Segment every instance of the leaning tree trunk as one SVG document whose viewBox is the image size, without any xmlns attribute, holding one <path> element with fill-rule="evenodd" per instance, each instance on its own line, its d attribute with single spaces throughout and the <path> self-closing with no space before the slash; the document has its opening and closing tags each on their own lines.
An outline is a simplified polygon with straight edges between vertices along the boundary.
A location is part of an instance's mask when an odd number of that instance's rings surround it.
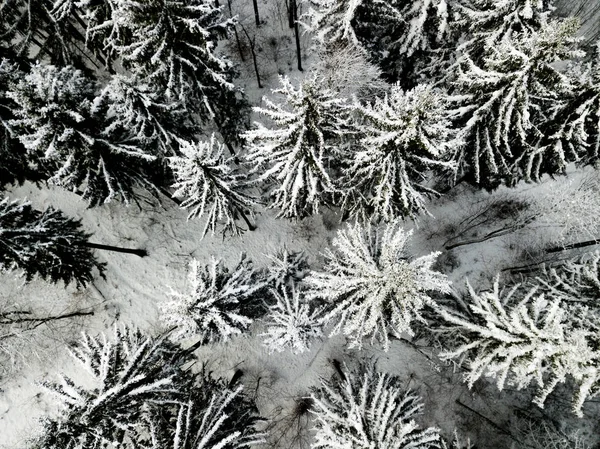
<svg viewBox="0 0 600 449">
<path fill-rule="evenodd" d="M 136 249 L 119 247 L 110 245 L 98 244 L 96 243 L 86 242 L 81 244 L 81 246 L 96 249 L 109 251 L 122 253 L 133 254 L 143 258 L 147 256 L 148 254 L 147 250 L 143 249 Z"/>
<path fill-rule="evenodd" d="M 600 244 L 600 239 L 593 239 L 595 240 L 584 241 L 566 245 L 553 247 L 549 249 L 546 250 L 547 253 L 551 253 L 563 251 L 564 250 L 580 248 L 595 245 Z"/>
</svg>

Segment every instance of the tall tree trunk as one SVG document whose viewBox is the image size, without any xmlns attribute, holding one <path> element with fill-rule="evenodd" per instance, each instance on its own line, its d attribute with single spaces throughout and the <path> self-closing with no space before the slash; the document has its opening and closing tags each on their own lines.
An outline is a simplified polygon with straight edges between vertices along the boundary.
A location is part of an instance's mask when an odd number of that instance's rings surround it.
<svg viewBox="0 0 600 449">
<path fill-rule="evenodd" d="M 260 21 L 258 7 L 258 1 L 256 0 L 252 0 L 254 9 L 255 19 L 256 27 L 260 27 Z"/>
<path fill-rule="evenodd" d="M 237 30 L 236 26 L 233 26 L 234 34 L 237 46 L 241 61 L 244 62 L 245 62 L 245 58 L 243 52 L 241 44 Z"/>
<path fill-rule="evenodd" d="M 255 71 L 257 82 L 259 88 L 263 88 L 260 77 L 257 61 L 255 49 L 255 41 L 256 35 L 255 37 L 251 39 L 249 34 L 244 26 L 240 24 L 248 40 L 250 46 L 251 54 Z"/>
<path fill-rule="evenodd" d="M 298 21 L 297 0 L 291 0 L 291 5 L 294 23 L 294 30 L 296 47 L 297 61 L 298 70 L 303 71 L 301 60 L 301 49 L 300 45 L 299 26 Z"/>
<path fill-rule="evenodd" d="M 147 250 L 143 249 L 136 249 L 126 248 L 109 245 L 100 244 L 88 242 L 80 244 L 83 246 L 90 248 L 103 250 L 116 252 L 123 253 L 133 254 L 143 258 L 147 256 L 148 254 Z"/>
</svg>

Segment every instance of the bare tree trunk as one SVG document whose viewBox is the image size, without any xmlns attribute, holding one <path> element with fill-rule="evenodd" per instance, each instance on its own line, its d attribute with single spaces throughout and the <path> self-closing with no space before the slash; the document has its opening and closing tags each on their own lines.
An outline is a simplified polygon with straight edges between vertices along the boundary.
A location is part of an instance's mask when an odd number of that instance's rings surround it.
<svg viewBox="0 0 600 449">
<path fill-rule="evenodd" d="M 45 317 L 38 317 L 22 316 L 25 315 L 29 315 L 30 312 L 17 311 L 3 314 L 0 314 L 0 324 L 9 324 L 30 323 L 34 324 L 33 328 L 37 327 L 42 324 L 52 321 L 80 316 L 85 316 L 94 315 L 93 311 L 84 312 L 80 311 L 72 312 L 64 314 Z M 10 316 L 16 316 L 13 318 Z"/>
<path fill-rule="evenodd" d="M 294 24 L 294 30 L 295 38 L 298 69 L 299 71 L 303 71 L 301 60 L 301 49 L 300 45 L 299 26 L 298 21 L 297 0 L 291 0 L 291 6 Z"/>
<path fill-rule="evenodd" d="M 237 211 L 240 215 L 248 227 L 249 230 L 252 231 L 256 230 L 256 225 L 252 224 L 249 220 L 247 216 L 242 209 L 238 208 Z"/>
<path fill-rule="evenodd" d="M 245 62 L 245 57 L 244 57 L 242 48 L 237 29 L 235 25 L 233 28 L 237 46 L 241 61 L 244 62 Z"/>
<path fill-rule="evenodd" d="M 248 40 L 250 47 L 254 67 L 258 85 L 259 88 L 263 88 L 260 77 L 257 61 L 255 49 L 255 41 L 256 35 L 255 37 L 251 39 L 249 34 L 244 26 L 240 24 L 240 25 Z"/>
<path fill-rule="evenodd" d="M 580 248 L 595 245 L 600 244 L 600 239 L 595 239 L 593 240 L 586 241 L 582 242 L 579 242 L 567 245 L 554 247 L 546 250 L 546 253 L 550 253 L 563 251 L 564 250 Z"/>
<path fill-rule="evenodd" d="M 144 257 L 148 256 L 147 250 L 143 249 L 136 249 L 126 248 L 109 245 L 100 244 L 88 242 L 86 242 L 81 245 L 90 248 L 103 250 L 122 253 L 133 254 L 143 258 Z"/>
<path fill-rule="evenodd" d="M 260 27 L 260 21 L 258 8 L 258 4 L 257 0 L 252 0 L 254 9 L 255 19 L 256 27 Z"/>
</svg>

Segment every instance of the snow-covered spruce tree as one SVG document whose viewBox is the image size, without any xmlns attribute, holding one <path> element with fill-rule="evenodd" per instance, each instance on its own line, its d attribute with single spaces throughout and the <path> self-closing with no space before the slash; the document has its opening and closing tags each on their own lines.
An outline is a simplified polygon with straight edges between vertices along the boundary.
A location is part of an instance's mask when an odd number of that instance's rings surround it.
<svg viewBox="0 0 600 449">
<path fill-rule="evenodd" d="M 137 442 L 140 446 L 134 446 L 130 449 L 141 447 L 145 449 L 197 449 L 201 448 L 212 449 L 238 449 L 251 447 L 264 441 L 263 435 L 256 430 L 256 423 L 259 418 L 255 402 L 242 392 L 242 387 L 232 390 L 219 379 L 213 379 L 204 370 L 196 377 L 194 386 L 185 391 L 181 398 L 174 400 L 168 404 L 151 404 L 144 412 L 144 419 L 148 424 L 148 435 L 140 435 Z"/>
<path fill-rule="evenodd" d="M 219 38 L 224 37 L 235 21 L 222 17 L 220 9 L 210 0 L 189 0 L 185 2 L 175 2 L 168 0 L 109 0 L 113 14 L 103 23 L 95 26 L 94 31 L 102 33 L 105 45 L 115 51 L 127 69 L 156 85 L 155 91 L 166 90 L 166 98 L 177 99 L 191 111 L 201 114 L 203 118 L 213 118 L 216 109 L 234 111 L 229 103 L 237 101 L 235 95 L 221 96 L 222 91 L 235 91 L 232 81 L 234 73 L 232 63 L 215 53 L 215 49 Z"/>
<path fill-rule="evenodd" d="M 156 338 L 149 337 L 134 329 L 116 327 L 112 339 L 104 335 L 94 337 L 84 334 L 83 340 L 71 349 L 70 353 L 88 375 L 87 381 L 81 382 L 63 375 L 58 383 L 45 382 L 45 386 L 52 392 L 62 409 L 60 417 L 43 420 L 43 434 L 31 446 L 36 449 L 97 448 L 125 447 L 136 442 L 138 435 L 146 433 L 144 415 L 151 406 L 162 407 L 177 400 L 184 401 L 194 378 L 183 374 L 184 365 L 192 360 L 191 351 L 185 351 L 169 341 L 166 334 Z"/>
<path fill-rule="evenodd" d="M 362 348 L 364 337 L 370 337 L 371 343 L 377 340 L 382 342 L 386 351 L 389 347 L 389 335 L 400 338 L 402 333 L 413 334 L 411 325 L 416 321 L 424 321 L 420 311 L 427 305 L 433 303 L 429 292 L 450 293 L 450 281 L 442 274 L 431 269 L 439 253 L 434 253 L 411 260 L 406 252 L 406 245 L 413 232 L 404 232 L 397 221 L 380 230 L 373 230 L 369 224 L 365 226 L 358 223 L 338 232 L 333 241 L 335 251 L 327 250 L 325 254 L 327 261 L 324 272 L 314 272 L 305 280 L 311 289 L 307 295 L 309 299 L 320 298 L 328 302 L 329 306 L 322 319 L 323 324 L 333 322 L 332 335 L 341 332 L 351 339 L 350 347 Z"/>
<path fill-rule="evenodd" d="M 342 46 L 361 47 L 354 30 L 353 23 L 357 9 L 364 0 L 309 0 L 310 9 L 306 16 L 308 20 L 307 26 L 309 30 L 313 32 L 315 39 L 326 49 Z"/>
<path fill-rule="evenodd" d="M 553 0 L 504 0 L 500 1 L 480 0 L 459 0 L 453 4 L 459 17 L 457 26 L 464 32 L 465 36 L 456 51 L 459 61 L 463 56 L 467 56 L 477 64 L 481 65 L 486 57 L 494 52 L 496 46 L 507 40 L 514 40 L 526 34 L 535 34 L 547 26 L 550 14 L 554 9 Z"/>
<path fill-rule="evenodd" d="M 322 326 L 320 319 L 322 312 L 322 307 L 316 305 L 314 301 L 309 301 L 302 289 L 292 284 L 289 288 L 284 286 L 278 290 L 271 290 L 276 302 L 270 306 L 269 310 L 263 320 L 267 330 L 262 336 L 264 345 L 272 352 L 282 352 L 288 349 L 294 354 L 298 354 L 308 350 L 312 339 L 322 336 Z"/>
<path fill-rule="evenodd" d="M 414 419 L 420 412 L 423 406 L 418 396 L 403 387 L 404 381 L 393 375 L 376 372 L 375 363 L 362 363 L 355 371 L 344 370 L 344 379 L 321 380 L 321 385 L 314 389 L 312 396 L 315 404 L 311 410 L 315 417 L 315 440 L 311 447 L 315 449 L 350 448 L 420 449 L 441 448 L 441 439 L 437 429 L 432 427 L 421 429 Z"/>
<path fill-rule="evenodd" d="M 255 204 L 254 199 L 243 191 L 244 187 L 247 183 L 246 176 L 235 167 L 231 158 L 226 159 L 224 155 L 224 145 L 218 142 L 213 133 L 209 141 L 190 142 L 178 139 L 180 156 L 173 156 L 168 159 L 170 167 L 174 174 L 175 180 L 173 197 L 182 199 L 181 207 L 189 210 L 188 220 L 196 217 L 207 220 L 203 230 L 203 237 L 209 230 L 214 234 L 217 224 L 223 222 L 225 230 L 237 235 L 241 234 L 241 229 L 235 221 L 241 215 L 245 218 L 244 211 Z"/>
<path fill-rule="evenodd" d="M 134 186 L 144 186 L 151 189 L 144 174 L 144 167 L 156 158 L 152 155 L 147 154 L 128 136 L 112 135 L 108 138 L 102 134 L 105 120 L 93 114 L 91 108 L 96 85 L 84 76 L 82 72 L 71 67 L 58 68 L 54 66 L 36 65 L 7 95 L 19 106 L 15 111 L 16 119 L 10 122 L 15 134 L 27 150 L 29 160 L 48 176 L 50 182 L 72 190 L 82 189 L 82 196 L 93 206 L 118 198 L 126 202 L 135 197 Z"/>
<path fill-rule="evenodd" d="M 152 90 L 152 86 L 133 76 L 114 75 L 93 102 L 92 109 L 93 114 L 101 114 L 107 119 L 101 134 L 109 139 L 113 136 L 120 136 L 127 135 L 130 141 L 149 154 L 157 156 L 171 156 L 176 153 L 177 145 L 176 138 L 191 138 L 197 131 L 196 127 L 191 123 L 187 112 L 179 103 L 168 100 Z"/>
<path fill-rule="evenodd" d="M 98 262 L 87 245 L 90 235 L 82 230 L 81 221 L 66 217 L 63 213 L 50 207 L 43 212 L 33 209 L 29 201 L 14 201 L 4 198 L 0 203 L 0 268 L 10 270 L 15 269 L 22 270 L 27 281 L 37 276 L 54 283 L 62 280 L 66 285 L 73 281 L 79 288 L 94 280 L 94 267 L 102 276 L 105 264 Z"/>
<path fill-rule="evenodd" d="M 538 388 L 534 403 L 542 408 L 547 397 L 558 385 L 569 380 L 576 388 L 572 401 L 572 411 L 582 417 L 582 407 L 585 400 L 596 396 L 600 391 L 600 357 L 598 332 L 585 327 L 574 326 L 560 296 L 539 294 L 536 287 L 523 291 L 518 284 L 505 293 L 500 288 L 497 278 L 492 291 L 476 293 L 468 283 L 470 313 L 466 314 L 443 308 L 438 309 L 440 314 L 450 325 L 450 329 L 461 334 L 462 343 L 442 353 L 441 358 L 466 360 L 468 368 L 465 378 L 470 388 L 482 376 L 494 377 L 500 391 L 507 385 L 521 389 L 534 384 Z"/>
<path fill-rule="evenodd" d="M 570 162 L 574 161 L 582 165 L 597 164 L 600 158 L 600 44 L 598 44 L 591 61 L 571 65 L 566 73 L 573 85 L 568 97 L 564 97 L 564 101 L 554 103 L 552 110 L 552 117 L 543 130 L 544 136 L 540 145 L 545 152 L 556 155 L 560 165 L 564 167 Z"/>
<path fill-rule="evenodd" d="M 183 294 L 173 290 L 169 293 L 169 299 L 159 304 L 160 318 L 167 328 L 176 327 L 171 336 L 176 339 L 199 337 L 201 342 L 210 343 L 227 340 L 233 336 L 241 334 L 254 320 L 264 312 L 263 300 L 267 290 L 267 283 L 263 273 L 253 268 L 252 264 L 243 253 L 239 263 L 231 270 L 225 267 L 221 261 L 213 258 L 206 267 L 194 258 L 191 262 L 188 276 L 189 292 Z"/>
<path fill-rule="evenodd" d="M 455 105 L 451 113 L 460 131 L 459 135 L 464 143 L 453 156 L 458 165 L 460 176 L 466 175 L 469 181 L 487 187 L 494 187 L 503 181 L 515 182 L 521 179 L 538 180 L 544 172 L 557 173 L 564 171 L 563 155 L 552 152 L 553 148 L 538 145 L 543 136 L 540 130 L 549 119 L 550 112 L 554 104 L 561 101 L 571 88 L 568 78 L 554 67 L 553 63 L 581 56 L 581 52 L 573 49 L 579 39 L 574 36 L 579 26 L 577 20 L 567 19 L 548 23 L 540 32 L 526 32 L 513 40 L 507 38 L 493 48 L 481 67 L 468 57 L 461 62 L 452 99 Z"/>
<path fill-rule="evenodd" d="M 449 47 L 456 42 L 452 18 L 454 14 L 454 0 L 418 0 L 414 1 L 396 0 L 383 2 L 378 0 L 364 0 L 356 9 L 353 25 L 358 40 L 367 52 L 371 60 L 380 67 L 388 81 L 401 82 L 404 88 L 413 87 L 417 84 L 426 81 L 421 72 L 427 63 L 437 62 L 439 68 L 441 54 L 437 51 L 442 47 Z"/>
<path fill-rule="evenodd" d="M 26 179 L 30 179 L 35 180 L 34 172 L 30 169 L 26 157 L 26 151 L 24 147 L 15 136 L 10 125 L 10 121 L 15 118 L 14 111 L 17 107 L 15 103 L 6 94 L 19 79 L 23 74 L 18 68 L 16 64 L 6 59 L 0 58 L 0 173 L 0 189 L 4 188 L 7 184 L 12 184 L 16 182 L 21 183 Z"/>
<path fill-rule="evenodd" d="M 438 193 L 424 185 L 427 173 L 436 168 L 452 169 L 453 164 L 445 160 L 453 144 L 453 132 L 446 117 L 445 100 L 442 93 L 425 84 L 405 92 L 397 83 L 385 97 L 376 99 L 373 104 L 356 104 L 354 108 L 359 116 L 354 126 L 362 137 L 344 174 L 344 197 L 343 208 L 347 214 L 358 217 L 365 221 L 391 221 L 399 217 L 415 218 L 418 214 L 426 212 L 426 199 Z"/>
<path fill-rule="evenodd" d="M 333 170 L 339 153 L 337 146 L 340 134 L 344 133 L 345 121 L 344 100 L 338 97 L 332 92 L 320 86 L 317 78 L 313 77 L 295 88 L 287 77 L 280 77 L 281 87 L 272 92 L 283 96 L 284 103 L 278 104 L 264 97 L 266 108 L 258 107 L 254 110 L 274 123 L 272 127 L 256 122 L 256 128 L 245 133 L 247 148 L 246 162 L 251 165 L 253 173 L 258 173 L 257 182 L 271 182 L 275 184 L 269 192 L 272 202 L 271 207 L 280 208 L 279 216 L 287 218 L 301 218 L 318 213 L 320 205 L 331 205 L 336 188 Z"/>
</svg>

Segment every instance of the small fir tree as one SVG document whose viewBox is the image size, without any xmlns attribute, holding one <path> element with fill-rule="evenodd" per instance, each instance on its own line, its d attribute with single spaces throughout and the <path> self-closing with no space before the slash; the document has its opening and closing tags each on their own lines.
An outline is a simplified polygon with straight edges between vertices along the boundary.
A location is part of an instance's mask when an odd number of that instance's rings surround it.
<svg viewBox="0 0 600 449">
<path fill-rule="evenodd" d="M 365 337 L 370 337 L 372 343 L 377 340 L 382 342 L 386 351 L 389 347 L 389 335 L 399 338 L 402 333 L 413 334 L 412 326 L 415 321 L 425 321 L 420 312 L 426 305 L 434 303 L 428 292 L 450 293 L 450 283 L 445 275 L 430 269 L 440 253 L 433 253 L 409 261 L 405 247 L 413 231 L 406 232 L 395 222 L 386 226 L 381 232 L 373 231 L 370 225 L 364 227 L 358 223 L 338 232 L 333 242 L 336 251 L 327 250 L 325 254 L 327 261 L 324 272 L 313 272 L 305 281 L 312 288 L 308 298 L 321 298 L 329 303 L 329 310 L 325 313 L 322 322 L 327 323 L 334 320 L 333 334 L 342 332 L 351 339 L 350 346 L 361 348 Z"/>
<path fill-rule="evenodd" d="M 273 122 L 273 128 L 269 128 L 260 123 L 256 123 L 256 128 L 247 132 L 244 137 L 248 141 L 246 160 L 253 168 L 253 172 L 258 174 L 257 182 L 273 181 L 276 185 L 268 192 L 272 198 L 272 207 L 277 207 L 281 210 L 279 216 L 287 218 L 301 218 L 318 213 L 321 204 L 332 204 L 332 196 L 336 191 L 334 172 L 338 150 L 336 140 L 344 133 L 343 100 L 337 97 L 334 93 L 319 86 L 314 78 L 304 82 L 299 88 L 295 88 L 287 77 L 280 77 L 281 88 L 272 92 L 284 96 L 285 104 L 277 104 L 264 97 L 266 108 L 255 108 L 256 112 L 265 116 Z"/>
<path fill-rule="evenodd" d="M 276 290 L 282 288 L 291 286 L 302 281 L 309 271 L 309 265 L 304 252 L 294 251 L 289 251 L 285 247 L 273 255 L 266 255 L 271 262 L 268 267 L 267 274 L 268 280 Z"/>
<path fill-rule="evenodd" d="M 320 337 L 322 333 L 320 319 L 322 307 L 315 305 L 314 301 L 308 301 L 303 290 L 293 285 L 289 289 L 285 286 L 278 291 L 273 290 L 271 294 L 275 299 L 275 303 L 271 305 L 264 320 L 267 331 L 262 335 L 264 344 L 270 352 L 282 352 L 287 349 L 291 350 L 294 354 L 302 353 L 308 350 L 312 339 Z"/>
<path fill-rule="evenodd" d="M 22 270 L 27 281 L 37 276 L 54 283 L 62 280 L 66 284 L 74 282 L 79 288 L 94 280 L 94 267 L 103 275 L 105 265 L 97 260 L 87 246 L 90 235 L 82 230 L 81 221 L 66 217 L 63 213 L 50 207 L 43 212 L 33 209 L 29 201 L 14 201 L 4 198 L 0 203 L 0 268 Z"/>
<path fill-rule="evenodd" d="M 521 389 L 533 384 L 537 386 L 537 393 L 533 402 L 542 408 L 548 395 L 554 391 L 558 384 L 565 383 L 569 378 L 575 385 L 576 390 L 572 402 L 572 411 L 582 417 L 581 409 L 585 400 L 596 396 L 600 391 L 599 344 L 597 331 L 589 326 L 573 326 L 569 312 L 562 303 L 560 296 L 538 294 L 536 287 L 523 291 L 518 284 L 505 293 L 501 292 L 497 277 L 492 291 L 477 294 L 468 283 L 470 314 L 462 314 L 443 308 L 439 309 L 440 315 L 461 335 L 462 343 L 440 355 L 444 359 L 466 359 L 469 368 L 465 378 L 470 388 L 482 376 L 494 377 L 500 390 L 509 385 Z"/>
<path fill-rule="evenodd" d="M 345 370 L 343 379 L 335 379 L 330 381 L 322 380 L 320 386 L 315 388 L 312 397 L 315 404 L 311 410 L 315 417 L 315 440 L 311 448 L 360 448 L 413 449 L 441 448 L 441 440 L 438 429 L 432 427 L 421 429 L 413 418 L 420 413 L 423 406 L 418 396 L 404 389 L 402 380 L 395 376 L 376 372 L 374 363 L 362 364 L 354 371 Z"/>
<path fill-rule="evenodd" d="M 206 224 L 203 231 L 204 236 L 209 230 L 214 234 L 218 222 L 223 222 L 226 229 L 235 234 L 240 234 L 241 230 L 235 221 L 239 214 L 244 214 L 244 210 L 255 205 L 254 199 L 243 191 L 246 182 L 246 176 L 233 166 L 233 158 L 226 159 L 224 155 L 224 146 L 218 142 L 213 134 L 209 141 L 191 142 L 179 140 L 179 149 L 181 156 L 169 157 L 169 164 L 174 173 L 176 180 L 174 185 L 175 191 L 172 197 L 184 199 L 180 206 L 189 210 L 188 219 L 197 218 L 206 218 Z"/>
<path fill-rule="evenodd" d="M 108 138 L 100 133 L 104 128 L 105 121 L 103 117 L 94 116 L 91 111 L 96 85 L 84 76 L 82 72 L 71 67 L 58 68 L 54 66 L 37 65 L 7 95 L 19 106 L 15 113 L 18 117 L 10 123 L 19 139 L 28 151 L 28 158 L 47 174 L 50 182 L 72 190 L 83 189 L 82 195 L 93 206 L 118 198 L 127 201 L 135 196 L 134 187 L 139 185 L 148 187 L 152 190 L 144 174 L 144 166 L 156 158 L 146 153 L 135 144 L 129 135 L 122 136 L 115 134 Z"/>
<path fill-rule="evenodd" d="M 188 278 L 190 293 L 180 293 L 173 290 L 169 293 L 170 299 L 160 304 L 161 320 L 167 328 L 174 327 L 173 338 L 200 337 L 200 342 L 209 343 L 227 340 L 235 335 L 240 335 L 263 311 L 263 298 L 267 285 L 263 273 L 253 268 L 251 262 L 242 255 L 241 260 L 233 270 L 227 269 L 220 260 L 212 259 L 209 265 L 204 266 L 196 259 L 191 260 Z"/>
<path fill-rule="evenodd" d="M 364 220 L 391 221 L 399 217 L 413 217 L 426 211 L 425 204 L 427 198 L 438 193 L 424 184 L 427 172 L 435 168 L 452 169 L 453 164 L 446 161 L 446 155 L 453 146 L 450 123 L 446 116 L 444 97 L 429 86 L 420 86 L 406 92 L 396 83 L 388 96 L 376 99 L 372 105 L 354 105 L 359 117 L 355 126 L 362 138 L 354 153 L 350 167 L 345 172 L 346 187 L 343 206 L 347 214 L 359 217 Z"/>
</svg>

